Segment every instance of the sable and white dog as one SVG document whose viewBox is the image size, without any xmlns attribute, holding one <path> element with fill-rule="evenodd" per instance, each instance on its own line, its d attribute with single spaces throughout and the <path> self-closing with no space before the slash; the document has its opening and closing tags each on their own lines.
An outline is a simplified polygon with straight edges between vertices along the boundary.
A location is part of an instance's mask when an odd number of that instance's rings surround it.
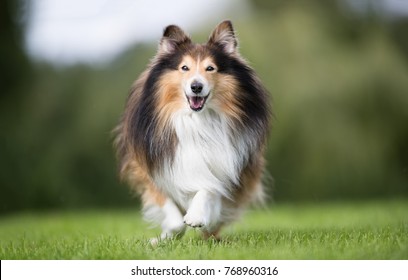
<svg viewBox="0 0 408 280">
<path fill-rule="evenodd" d="M 153 239 L 154 242 L 175 236 L 182 236 L 187 226 L 201 228 L 205 237 L 213 236 L 217 238 L 221 227 L 237 218 L 242 211 L 250 202 L 262 197 L 263 191 L 261 181 L 264 165 L 263 155 L 270 124 L 270 103 L 267 92 L 253 70 L 238 53 L 237 42 L 231 22 L 225 20 L 215 28 L 206 44 L 194 44 L 179 26 L 171 25 L 166 28 L 160 42 L 157 54 L 147 68 L 136 81 L 131 90 L 122 119 L 116 130 L 116 148 L 120 163 L 121 176 L 141 195 L 145 217 L 161 225 L 162 231 L 160 238 Z"/>
</svg>

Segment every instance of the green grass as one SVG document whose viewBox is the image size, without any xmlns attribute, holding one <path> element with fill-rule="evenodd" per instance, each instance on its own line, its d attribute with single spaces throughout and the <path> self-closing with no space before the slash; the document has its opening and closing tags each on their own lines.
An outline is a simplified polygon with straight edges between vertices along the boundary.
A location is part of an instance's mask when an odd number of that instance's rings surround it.
<svg viewBox="0 0 408 280">
<path fill-rule="evenodd" d="M 33 213 L 4 217 L 0 219 L 0 259 L 408 259 L 408 200 L 392 201 L 313 204 L 294 204 L 276 205 L 266 210 L 250 210 L 241 221 L 225 229 L 222 234 L 224 240 L 218 243 L 214 240 L 202 241 L 198 232 L 191 230 L 180 240 L 170 240 L 153 247 L 147 242 L 149 238 L 159 234 L 159 230 L 150 228 L 141 218 L 137 211 L 89 211 L 83 212 Z"/>
</svg>

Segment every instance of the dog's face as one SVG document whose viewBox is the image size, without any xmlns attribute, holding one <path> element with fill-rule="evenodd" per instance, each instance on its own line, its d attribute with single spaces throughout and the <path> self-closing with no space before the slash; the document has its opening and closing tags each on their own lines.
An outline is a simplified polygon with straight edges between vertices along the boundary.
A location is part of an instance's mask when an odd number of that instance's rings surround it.
<svg viewBox="0 0 408 280">
<path fill-rule="evenodd" d="M 199 111 L 203 109 L 207 100 L 214 88 L 217 72 L 217 67 L 211 57 L 193 57 L 189 55 L 184 55 L 178 69 L 181 75 L 181 86 L 191 109 L 195 111 Z"/>
<path fill-rule="evenodd" d="M 188 36 L 179 27 L 172 25 L 167 27 L 165 30 L 159 46 L 158 59 L 167 69 L 160 79 L 159 84 L 161 89 L 160 104 L 165 107 L 167 112 L 183 109 L 188 109 L 194 112 L 198 112 L 203 110 L 207 107 L 212 106 L 219 108 L 231 96 L 226 96 L 229 92 L 233 91 L 236 81 L 230 78 L 229 75 L 222 71 L 225 66 L 221 65 L 219 57 L 235 56 L 237 43 L 230 21 L 225 21 L 218 25 L 211 35 L 209 41 L 205 44 L 193 44 Z"/>
</svg>

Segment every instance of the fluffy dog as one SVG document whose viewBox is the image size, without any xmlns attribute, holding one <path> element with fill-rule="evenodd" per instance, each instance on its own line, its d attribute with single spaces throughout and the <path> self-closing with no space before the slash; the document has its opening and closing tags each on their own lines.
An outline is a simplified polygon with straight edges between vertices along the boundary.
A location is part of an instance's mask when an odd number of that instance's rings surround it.
<svg viewBox="0 0 408 280">
<path fill-rule="evenodd" d="M 120 163 L 120 173 L 141 196 L 145 218 L 161 225 L 162 233 L 160 237 L 152 240 L 153 244 L 162 239 L 183 235 L 187 226 L 202 229 L 205 237 L 213 236 L 218 238 L 219 231 L 222 226 L 238 218 L 243 209 L 251 202 L 262 197 L 263 191 L 261 182 L 264 166 L 264 151 L 270 124 L 270 103 L 267 92 L 254 71 L 239 54 L 233 27 L 231 21 L 223 21 L 215 28 L 206 44 L 195 44 L 179 26 L 171 25 L 166 28 L 160 41 L 157 53 L 150 64 L 133 85 L 120 123 L 116 129 L 116 148 Z"/>
</svg>

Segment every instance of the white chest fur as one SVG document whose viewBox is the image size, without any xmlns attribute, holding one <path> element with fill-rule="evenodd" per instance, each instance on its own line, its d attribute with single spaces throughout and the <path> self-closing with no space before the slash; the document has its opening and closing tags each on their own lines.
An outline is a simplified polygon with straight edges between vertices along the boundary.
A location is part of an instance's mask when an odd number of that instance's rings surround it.
<svg viewBox="0 0 408 280">
<path fill-rule="evenodd" d="M 240 173 L 247 160 L 249 151 L 242 134 L 242 139 L 233 136 L 232 128 L 228 123 L 227 119 L 211 110 L 207 110 L 203 112 L 186 114 L 181 113 L 174 116 L 173 121 L 173 125 L 178 138 L 178 144 L 173 162 L 162 169 L 160 173 L 155 176 L 157 184 L 179 204 L 186 209 L 195 193 L 201 190 L 205 190 L 226 197 L 230 196 L 231 186 L 239 184 Z"/>
</svg>

